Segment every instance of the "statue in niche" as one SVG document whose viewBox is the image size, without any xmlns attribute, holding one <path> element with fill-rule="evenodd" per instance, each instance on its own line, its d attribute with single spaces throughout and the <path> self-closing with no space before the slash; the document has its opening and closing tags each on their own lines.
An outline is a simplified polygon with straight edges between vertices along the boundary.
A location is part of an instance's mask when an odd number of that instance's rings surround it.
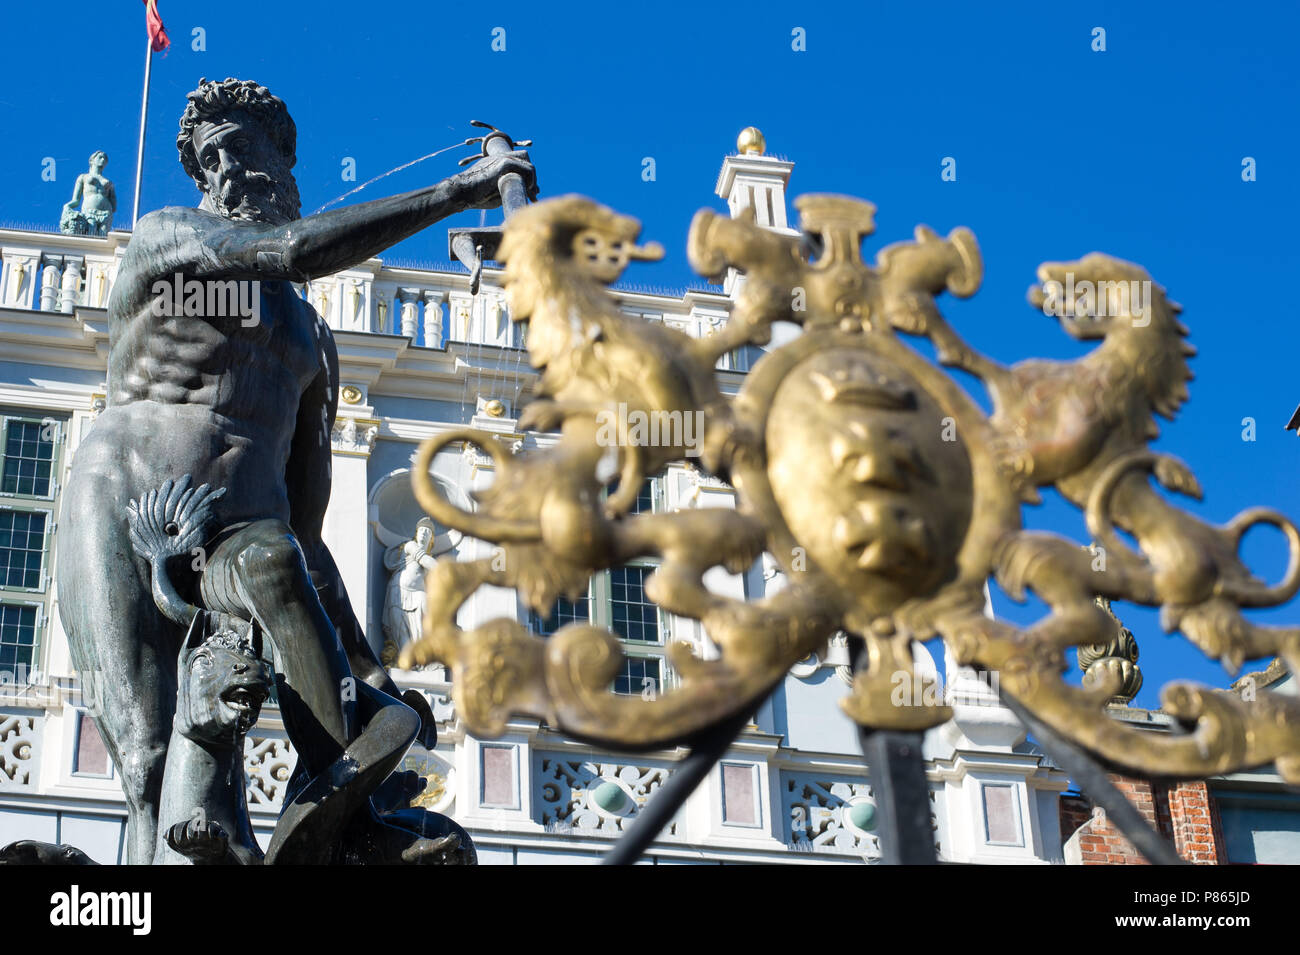
<svg viewBox="0 0 1300 955">
<path fill-rule="evenodd" d="M 72 199 L 64 205 L 60 220 L 60 231 L 65 234 L 76 235 L 107 236 L 117 205 L 114 183 L 102 174 L 108 160 L 106 153 L 99 149 L 89 157 L 89 170 L 76 178 Z"/>
<path fill-rule="evenodd" d="M 391 574 L 386 593 L 383 615 L 383 627 L 385 638 L 384 657 L 394 658 L 406 644 L 418 641 L 421 636 L 426 598 L 424 583 L 425 572 L 437 565 L 431 551 L 435 533 L 433 521 L 427 518 L 418 522 L 414 538 L 391 547 L 385 552 L 384 565 Z"/>
</svg>

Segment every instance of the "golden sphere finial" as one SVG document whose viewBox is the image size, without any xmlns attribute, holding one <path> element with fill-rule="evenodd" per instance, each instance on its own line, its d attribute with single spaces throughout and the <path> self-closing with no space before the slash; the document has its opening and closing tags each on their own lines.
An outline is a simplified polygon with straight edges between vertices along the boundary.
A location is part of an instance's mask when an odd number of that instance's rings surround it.
<svg viewBox="0 0 1300 955">
<path fill-rule="evenodd" d="M 737 149 L 740 154 L 751 154 L 762 155 L 765 150 L 765 140 L 763 134 L 757 127 L 749 126 L 742 130 L 737 139 Z"/>
</svg>

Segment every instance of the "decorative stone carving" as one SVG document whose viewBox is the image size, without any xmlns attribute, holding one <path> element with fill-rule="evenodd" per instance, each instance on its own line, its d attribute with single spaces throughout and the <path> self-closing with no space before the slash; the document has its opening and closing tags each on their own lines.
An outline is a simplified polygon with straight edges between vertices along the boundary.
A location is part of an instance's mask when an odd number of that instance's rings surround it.
<svg viewBox="0 0 1300 955">
<path fill-rule="evenodd" d="M 308 299 L 320 316 L 329 323 L 331 318 L 330 311 L 331 298 L 330 293 L 334 280 L 319 278 L 308 282 Z"/>
<path fill-rule="evenodd" d="M 462 457 L 472 471 L 483 469 L 491 470 L 495 468 L 495 462 L 491 455 L 472 443 L 466 442 L 462 448 Z"/>
<path fill-rule="evenodd" d="M 369 495 L 370 523 L 376 537 L 386 550 L 411 540 L 412 529 L 426 516 L 415 500 L 411 485 L 410 469 L 405 467 L 396 469 L 376 481 Z M 436 535 L 430 551 L 432 556 L 437 557 L 455 548 L 464 537 L 460 532 L 443 527 Z M 432 478 L 443 492 L 470 507 L 470 498 L 458 487 L 442 478 L 436 476 Z"/>
<path fill-rule="evenodd" d="M 820 669 L 821 661 L 819 654 L 815 653 L 809 653 L 809 656 L 791 666 L 790 672 L 794 677 L 805 680 L 809 679 Z"/>
<path fill-rule="evenodd" d="M 358 279 L 352 279 L 348 285 L 348 297 L 350 305 L 350 323 L 347 327 L 361 331 L 369 331 L 366 321 L 367 315 L 367 290 L 364 283 Z"/>
<path fill-rule="evenodd" d="M 84 304 L 91 307 L 102 308 L 106 306 L 110 288 L 109 274 L 110 266 L 105 263 L 97 263 L 87 266 L 87 279 Z"/>
<path fill-rule="evenodd" d="M 76 235 L 107 236 L 117 206 L 114 183 L 101 174 L 109 159 L 102 150 L 98 150 L 89 157 L 89 170 L 77 177 L 72 198 L 64 205 L 60 220 L 60 231 L 65 234 Z"/>
<path fill-rule="evenodd" d="M 540 787 L 541 823 L 550 829 L 564 831 L 578 830 L 586 834 L 615 836 L 622 832 L 650 797 L 669 777 L 672 768 L 587 762 L 542 754 L 540 762 Z M 662 829 L 662 836 L 677 836 L 677 823 L 675 819 Z"/>
<path fill-rule="evenodd" d="M 693 488 L 698 489 L 702 488 L 731 490 L 729 486 L 721 479 L 702 470 L 693 463 L 688 461 L 685 466 L 685 470 Z"/>
<path fill-rule="evenodd" d="M 33 256 L 8 254 L 4 257 L 7 268 L 4 274 L 4 283 L 0 293 L 3 304 L 24 308 L 31 308 L 34 290 L 32 286 L 40 258 Z"/>
<path fill-rule="evenodd" d="M 871 785 L 863 780 L 835 780 L 801 774 L 783 774 L 781 784 L 784 813 L 790 824 L 788 843 L 791 847 L 808 851 L 830 851 L 875 857 L 879 855 L 879 839 L 875 832 L 875 800 Z M 937 830 L 937 817 L 931 810 L 931 827 Z"/>
<path fill-rule="evenodd" d="M 806 777 L 785 777 L 782 788 L 784 810 L 790 825 L 789 845 L 809 851 L 826 849 L 874 855 L 879 853 L 879 839 L 863 827 L 852 825 L 848 812 L 850 806 L 874 804 L 871 786 L 865 782 L 821 781 Z"/>
<path fill-rule="evenodd" d="M 719 332 L 727 320 L 727 315 L 723 313 L 697 313 L 693 317 L 697 320 L 700 331 L 700 337 L 711 337 Z"/>
<path fill-rule="evenodd" d="M 451 328 L 447 337 L 465 342 L 470 339 L 470 324 L 472 304 L 472 299 L 453 295 L 450 299 L 451 305 Z"/>
<path fill-rule="evenodd" d="M 455 718 L 454 700 L 449 690 L 445 692 L 429 692 L 424 694 L 433 711 L 436 722 L 441 725 L 451 723 Z"/>
<path fill-rule="evenodd" d="M 0 715 L 0 790 L 32 786 L 35 782 L 38 763 L 39 738 L 38 729 L 42 719 L 29 715 Z"/>
<path fill-rule="evenodd" d="M 428 811 L 449 814 L 454 810 L 457 774 L 454 765 L 440 754 L 416 747 L 404 760 L 403 769 L 414 771 L 427 782 L 425 790 L 412 800 L 411 805 Z"/>
<path fill-rule="evenodd" d="M 279 809 L 282 804 L 287 784 L 297 763 L 297 755 L 290 741 L 286 737 L 272 736 L 257 736 L 251 734 L 244 739 L 244 766 L 247 783 L 247 801 L 250 807 L 255 806 Z"/>
<path fill-rule="evenodd" d="M 367 456 L 372 452 L 379 432 L 378 421 L 371 419 L 361 419 L 349 417 L 340 417 L 334 423 L 331 433 L 331 447 L 334 452 L 344 454 Z"/>
<path fill-rule="evenodd" d="M 504 347 L 512 347 L 512 330 L 508 315 L 508 309 L 503 298 L 493 297 L 484 307 L 484 327 L 481 340 L 486 343 L 498 344 Z"/>
</svg>

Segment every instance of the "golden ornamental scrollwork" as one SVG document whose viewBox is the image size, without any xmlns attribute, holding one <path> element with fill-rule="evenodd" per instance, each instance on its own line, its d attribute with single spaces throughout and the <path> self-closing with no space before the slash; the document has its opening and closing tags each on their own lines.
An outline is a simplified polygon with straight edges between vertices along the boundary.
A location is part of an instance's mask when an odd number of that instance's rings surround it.
<svg viewBox="0 0 1300 955">
<path fill-rule="evenodd" d="M 1028 360 L 1007 368 L 974 351 L 942 317 L 937 298 L 973 296 L 983 279 L 979 246 L 966 228 L 942 237 L 926 227 L 864 262 L 861 241 L 874 232 L 874 206 L 842 195 L 808 195 L 796 200 L 801 236 L 787 236 L 704 210 L 692 222 L 687 250 L 694 269 L 713 279 L 734 268 L 745 274 L 729 322 L 701 340 L 620 312 L 608 289 L 631 261 L 661 256 L 657 246 L 638 246 L 640 223 L 578 196 L 536 203 L 511 217 L 500 252 L 514 321 L 529 322 L 529 360 L 540 373 L 539 398 L 523 411 L 520 429 L 559 430 L 553 446 L 512 455 L 491 433 L 461 428 L 424 442 L 413 469 L 417 499 L 437 521 L 498 546 L 492 558 L 440 564 L 430 572 L 423 640 L 403 650 L 402 665 L 438 660 L 451 668 L 460 713 L 476 735 L 499 735 L 511 713 L 535 716 L 573 735 L 627 749 L 680 742 L 756 700 L 839 629 L 863 638 L 867 657 L 842 708 L 865 727 L 920 730 L 951 718 L 947 707 L 895 704 L 899 674 L 914 679 L 911 643 L 941 635 L 959 663 L 998 671 L 1002 688 L 1042 721 L 1110 762 L 1142 773 L 1198 777 L 1273 762 L 1285 778 L 1300 782 L 1300 700 L 1260 691 L 1254 701 L 1182 682 L 1165 687 L 1162 705 L 1188 731 L 1160 735 L 1133 730 L 1105 713 L 1123 678 L 1119 668 L 1081 688 L 1063 682 L 1067 649 L 1114 640 L 1118 623 L 1097 597 L 1160 607 L 1162 623 L 1232 669 L 1249 659 L 1280 656 L 1294 669 L 1300 662 L 1300 629 L 1252 625 L 1241 609 L 1282 604 L 1300 589 L 1300 529 L 1276 511 L 1254 507 L 1219 527 L 1192 516 L 1166 494 L 1200 497 L 1200 486 L 1188 465 L 1146 446 L 1188 397 L 1190 346 L 1176 306 L 1139 266 L 1099 254 L 1041 266 L 1030 302 L 1056 315 L 1067 334 L 1097 346 L 1075 361 Z M 664 611 L 699 621 L 721 653 L 707 662 L 682 643 L 668 648 L 680 684 L 654 701 L 614 694 L 610 687 L 624 657 L 612 632 L 572 623 L 543 639 L 509 618 L 461 630 L 456 612 L 481 585 L 516 588 L 527 606 L 545 613 L 559 595 L 580 596 L 594 573 L 639 558 L 658 560 L 645 592 Z M 738 507 L 649 514 L 631 507 L 646 476 L 681 460 L 735 487 Z M 434 455 L 453 443 L 475 443 L 496 461 L 495 480 L 469 512 L 450 503 L 427 476 Z M 611 450 L 602 422 L 617 411 L 699 420 L 698 442 L 623 443 Z M 715 566 L 742 573 L 765 551 L 782 567 L 789 586 L 758 601 L 713 594 L 702 579 Z M 1086 545 L 1022 526 L 1022 507 L 1038 501 L 1041 487 L 1054 487 L 1084 513 L 1093 542 Z M 1290 567 L 1276 585 L 1258 579 L 1238 556 L 1243 532 L 1261 523 L 1280 528 L 1289 545 Z M 737 346 L 769 344 L 774 322 L 795 322 L 803 333 L 760 358 L 733 398 L 720 392 L 713 368 Z M 1050 610 L 1028 628 L 985 616 L 984 588 L 990 576 L 1018 600 L 1032 591 Z M 994 411 L 983 411 L 945 367 L 968 371 L 986 385 Z M 934 362 L 906 339 L 928 339 Z M 601 464 L 616 453 L 614 478 Z"/>
</svg>

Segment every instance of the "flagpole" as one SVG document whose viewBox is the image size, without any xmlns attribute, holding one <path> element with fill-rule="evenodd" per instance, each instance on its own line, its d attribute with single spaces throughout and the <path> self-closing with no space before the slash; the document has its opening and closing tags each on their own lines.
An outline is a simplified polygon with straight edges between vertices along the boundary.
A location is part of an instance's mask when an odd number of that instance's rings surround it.
<svg viewBox="0 0 1300 955">
<path fill-rule="evenodd" d="M 138 145 L 136 174 L 132 218 L 132 230 L 139 218 L 142 175 L 144 156 L 147 112 L 150 88 L 150 80 L 153 37 L 146 36 L 146 60 Z"/>
</svg>

